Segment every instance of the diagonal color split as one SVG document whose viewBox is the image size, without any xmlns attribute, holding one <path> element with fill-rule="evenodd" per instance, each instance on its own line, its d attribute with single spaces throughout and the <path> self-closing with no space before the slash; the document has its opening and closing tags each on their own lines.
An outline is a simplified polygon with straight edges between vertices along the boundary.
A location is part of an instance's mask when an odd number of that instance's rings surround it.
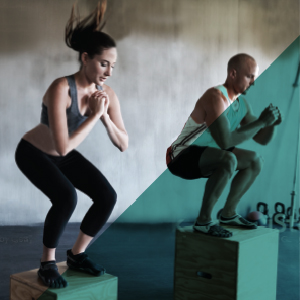
<svg viewBox="0 0 300 300">
<path fill-rule="evenodd" d="M 292 90 L 299 62 L 299 51 L 300 37 L 298 37 L 258 78 L 246 97 L 256 113 L 256 115 L 272 102 L 274 106 L 278 106 L 285 117 L 284 122 L 278 129 L 276 140 L 270 147 L 260 148 L 262 146 L 249 146 L 247 141 L 245 148 L 253 150 L 259 149 L 269 164 L 262 177 L 260 187 L 264 190 L 265 200 L 271 207 L 277 202 L 283 202 L 283 194 L 287 203 L 289 203 L 289 193 L 292 187 L 292 180 L 295 166 L 296 146 L 296 138 L 298 133 L 299 115 L 299 88 Z M 158 223 L 171 222 L 175 223 L 184 218 L 192 218 L 196 217 L 201 201 L 205 179 L 187 181 L 174 176 L 166 169 L 136 200 L 86 251 L 96 261 L 101 262 L 106 250 L 105 238 L 117 228 L 122 227 L 120 223 L 136 223 L 136 228 L 146 220 L 146 223 Z M 123 246 L 130 246 L 130 233 L 123 231 L 129 239 L 120 241 L 120 254 Z M 160 243 L 153 241 L 153 249 L 159 251 Z M 126 274 L 114 274 L 119 276 L 119 282 L 127 275 Z M 141 237 L 141 244 L 147 239 L 147 233 Z M 253 209 L 258 201 L 249 204 Z M 45 294 L 38 299 L 47 299 Z M 245 215 L 245 207 L 240 213 Z M 136 273 L 136 279 L 142 274 Z M 155 276 L 155 274 L 149 274 L 149 278 Z M 58 299 L 65 299 L 63 296 Z"/>
</svg>

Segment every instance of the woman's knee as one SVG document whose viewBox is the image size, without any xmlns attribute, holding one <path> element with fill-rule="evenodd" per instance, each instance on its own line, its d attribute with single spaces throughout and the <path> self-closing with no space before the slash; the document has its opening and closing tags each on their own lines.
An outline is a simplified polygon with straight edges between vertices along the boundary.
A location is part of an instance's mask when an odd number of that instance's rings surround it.
<svg viewBox="0 0 300 300">
<path fill-rule="evenodd" d="M 117 194 L 116 192 L 112 187 L 109 192 L 108 192 L 106 197 L 111 205 L 113 207 L 114 207 L 117 201 Z"/>
<path fill-rule="evenodd" d="M 63 210 L 66 209 L 71 211 L 75 211 L 74 210 L 77 204 L 77 195 L 76 191 L 74 187 L 67 187 L 60 189 L 58 200 L 57 202 L 56 200 L 56 205 L 59 205 Z"/>
<path fill-rule="evenodd" d="M 94 203 L 100 207 L 104 208 L 103 207 L 103 205 L 107 207 L 113 208 L 115 205 L 117 201 L 117 194 L 115 190 L 110 186 L 106 186 L 108 187 L 102 188 L 104 187 L 97 189 L 97 191 L 92 197 Z"/>
</svg>

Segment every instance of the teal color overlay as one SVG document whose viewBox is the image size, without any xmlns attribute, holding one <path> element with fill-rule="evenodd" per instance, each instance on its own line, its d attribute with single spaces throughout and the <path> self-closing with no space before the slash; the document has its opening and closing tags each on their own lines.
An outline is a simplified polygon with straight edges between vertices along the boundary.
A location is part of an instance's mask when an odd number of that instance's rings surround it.
<svg viewBox="0 0 300 300">
<path fill-rule="evenodd" d="M 243 197 L 239 206 L 239 212 L 245 216 L 249 210 L 256 210 L 256 203 L 261 202 L 268 203 L 272 215 L 274 211 L 274 203 L 279 202 L 285 203 L 286 207 L 290 206 L 290 193 L 292 189 L 296 158 L 296 148 L 299 124 L 299 87 L 293 87 L 299 63 L 299 43 L 299 36 L 257 79 L 245 97 L 253 109 L 254 114 L 258 117 L 262 110 L 271 103 L 279 107 L 284 118 L 282 124 L 278 126 L 276 135 L 268 146 L 257 145 L 252 139 L 236 147 L 252 150 L 261 154 L 265 160 L 263 170 L 247 193 Z M 201 201 L 205 186 L 206 179 L 201 179 L 189 181 L 174 176 L 167 169 L 148 187 L 126 211 L 118 218 L 115 222 L 177 222 L 182 219 L 192 220 L 196 217 L 201 205 Z M 229 190 L 229 184 L 215 207 L 215 213 L 222 208 Z M 295 189 L 299 190 L 298 182 Z"/>
</svg>

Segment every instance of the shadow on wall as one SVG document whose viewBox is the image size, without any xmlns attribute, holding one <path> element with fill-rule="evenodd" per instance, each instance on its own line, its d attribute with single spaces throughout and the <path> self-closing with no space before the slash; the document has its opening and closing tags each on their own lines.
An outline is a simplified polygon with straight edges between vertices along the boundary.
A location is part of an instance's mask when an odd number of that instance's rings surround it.
<svg viewBox="0 0 300 300">
<path fill-rule="evenodd" d="M 239 37 L 249 38 L 249 34 L 244 33 L 251 32 L 253 36 L 257 36 L 257 47 L 264 47 L 266 43 L 270 42 L 275 45 L 284 38 L 287 42 L 284 44 L 290 44 L 292 35 L 292 40 L 298 36 L 299 13 L 299 2 L 292 0 L 285 2 L 278 0 L 267 0 L 263 1 L 257 0 L 252 1 L 244 0 L 191 1 L 169 0 L 160 1 L 132 0 L 114 0 L 109 2 L 109 20 L 108 25 L 110 33 L 119 41 L 131 33 L 138 32 L 145 36 L 150 37 L 155 31 L 155 37 L 161 37 L 161 38 L 173 36 L 176 39 L 181 32 L 185 34 L 191 44 L 201 42 L 209 34 L 214 34 L 213 38 L 221 39 L 224 34 L 223 30 L 232 31 L 233 27 L 229 28 L 230 19 L 233 19 L 239 32 Z M 217 32 L 211 32 L 213 28 L 218 28 Z M 287 31 L 290 35 L 287 39 Z"/>
<path fill-rule="evenodd" d="M 245 0 L 190 1 L 168 0 L 160 1 L 114 0 L 109 2 L 109 21 L 107 25 L 107 30 L 117 40 L 121 40 L 130 34 L 134 34 L 152 39 L 164 38 L 184 41 L 187 46 L 196 46 L 199 50 L 204 45 L 208 47 L 218 44 L 222 45 L 223 41 L 233 41 L 239 48 L 245 45 L 252 45 L 268 57 L 270 53 L 270 46 L 276 55 L 284 50 L 286 46 L 299 35 L 299 2 L 292 0 L 285 2 L 278 0 L 253 1 Z"/>
<path fill-rule="evenodd" d="M 269 56 L 268 48 L 272 45 L 276 48 L 272 50 L 277 56 L 284 51 L 278 44 L 289 45 L 291 41 L 298 37 L 299 33 L 298 24 L 299 26 L 299 1 L 289 0 L 285 2 L 278 0 L 267 0 L 263 1 L 257 0 L 242 0 L 238 1 L 239 9 L 239 43 L 254 42 L 256 47 L 263 51 L 265 55 Z M 284 23 L 284 26 L 279 25 Z"/>
<path fill-rule="evenodd" d="M 107 24 L 104 30 L 111 34 L 118 42 L 130 35 L 137 35 L 141 38 L 152 39 L 165 38 L 184 41 L 186 45 L 200 47 L 204 45 L 209 48 L 210 42 L 216 44 L 228 39 L 233 40 L 238 45 L 253 43 L 268 55 L 268 50 L 271 45 L 275 47 L 285 46 L 298 36 L 299 12 L 299 1 L 291 0 L 284 1 L 276 0 L 254 1 L 244 0 L 189 1 L 171 0 L 155 0 L 151 1 L 143 0 L 108 0 L 108 7 L 106 16 Z M 65 45 L 63 41 L 64 27 L 69 16 L 74 0 L 45 2 L 36 0 L 31 0 L 24 2 L 17 0 L 1 0 L 0 7 L 0 35 L 1 41 L 0 52 L 14 54 L 21 51 L 38 51 L 42 48 L 45 55 L 56 60 L 67 61 L 75 59 L 71 52 L 65 50 Z M 84 16 L 95 8 L 97 1 L 86 1 L 78 1 L 81 15 Z"/>
<path fill-rule="evenodd" d="M 0 53 L 8 55 L 16 55 L 20 53 L 30 54 L 32 52 L 37 55 L 43 54 L 46 59 L 52 59 L 64 61 L 73 60 L 72 52 L 62 51 L 66 48 L 63 40 L 64 28 L 72 6 L 72 1 L 59 1 L 57 0 L 45 3 L 44 1 L 30 0 L 25 2 L 16 0 L 8 1 L 1 0 L 0 7 L 0 37 L 1 41 L 0 48 Z M 62 41 L 61 43 L 57 41 Z"/>
</svg>

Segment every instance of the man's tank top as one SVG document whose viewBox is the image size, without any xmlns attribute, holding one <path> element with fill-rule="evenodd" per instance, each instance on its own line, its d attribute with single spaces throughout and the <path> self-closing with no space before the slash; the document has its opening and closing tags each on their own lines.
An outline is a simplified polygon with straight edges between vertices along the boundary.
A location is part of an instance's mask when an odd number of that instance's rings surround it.
<svg viewBox="0 0 300 300">
<path fill-rule="evenodd" d="M 215 141 L 211 135 L 211 133 L 205 122 L 201 124 L 197 124 L 190 115 L 182 130 L 178 137 L 167 150 L 167 164 L 169 164 L 178 154 L 189 146 L 193 144 L 199 146 L 207 146 L 221 149 L 220 148 Z M 232 105 L 232 101 L 230 100 L 228 95 L 227 90 L 223 85 L 215 86 L 216 89 L 220 90 L 227 100 L 229 105 L 229 107 L 223 112 L 227 114 L 227 117 L 230 123 L 230 131 L 233 131 L 237 128 L 247 112 L 247 109 L 244 101 L 242 97 L 239 97 L 237 103 L 239 104 L 237 108 L 233 108 L 236 104 Z"/>
<path fill-rule="evenodd" d="M 68 128 L 69 136 L 71 135 L 73 131 L 77 129 L 87 118 L 86 116 L 81 115 L 80 111 L 79 111 L 77 95 L 77 90 L 74 75 L 69 75 L 71 76 L 66 76 L 70 89 L 71 103 L 70 107 L 66 109 L 67 119 Z M 49 128 L 49 123 L 47 107 L 42 102 L 42 108 L 40 121 L 41 123 L 47 125 Z M 101 86 L 98 85 L 96 86 L 98 90 L 102 90 Z"/>
</svg>

